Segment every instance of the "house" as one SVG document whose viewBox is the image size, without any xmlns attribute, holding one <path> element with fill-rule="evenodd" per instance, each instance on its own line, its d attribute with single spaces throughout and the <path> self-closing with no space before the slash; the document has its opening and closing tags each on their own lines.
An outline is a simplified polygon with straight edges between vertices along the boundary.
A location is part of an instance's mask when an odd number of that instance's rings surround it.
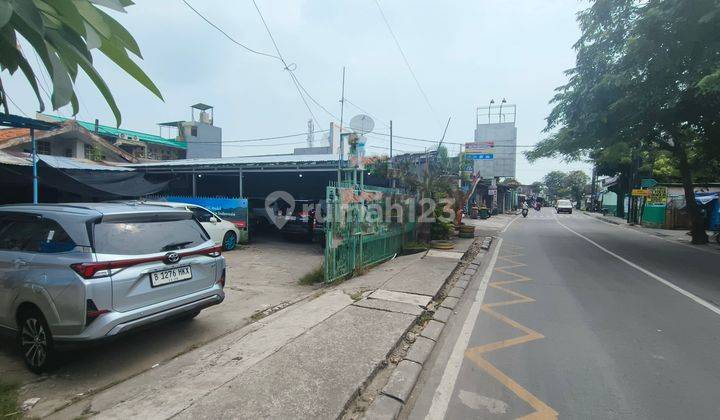
<svg viewBox="0 0 720 420">
<path fill-rule="evenodd" d="M 35 130 L 35 138 L 37 153 L 41 155 L 56 156 L 99 162 L 103 161 L 111 163 L 130 163 L 138 161 L 133 154 L 129 153 L 97 134 L 86 129 L 80 122 L 73 120 L 66 120 L 50 130 Z M 29 128 L 9 128 L 0 130 L 0 150 L 10 155 L 21 156 L 32 153 L 32 143 Z"/>
<path fill-rule="evenodd" d="M 182 159 L 186 157 L 187 142 L 176 139 L 165 138 L 157 135 L 103 125 L 99 124 L 97 119 L 94 123 L 76 120 L 58 116 L 38 113 L 37 118 L 44 121 L 61 123 L 72 121 L 87 131 L 103 139 L 112 145 L 138 160 L 167 160 Z M 69 157 L 81 158 L 86 156 L 77 154 Z M 38 153 L 43 154 L 40 150 Z"/>
</svg>

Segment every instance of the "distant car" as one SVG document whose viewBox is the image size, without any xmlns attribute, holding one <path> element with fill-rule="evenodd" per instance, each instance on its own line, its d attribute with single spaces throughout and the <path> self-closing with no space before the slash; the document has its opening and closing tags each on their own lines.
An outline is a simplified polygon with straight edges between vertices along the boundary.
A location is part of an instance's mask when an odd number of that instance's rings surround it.
<svg viewBox="0 0 720 420">
<path fill-rule="evenodd" d="M 186 209 L 192 212 L 193 214 L 205 229 L 215 243 L 222 245 L 224 251 L 228 251 L 233 250 L 237 245 L 240 232 L 237 226 L 232 222 L 223 219 L 211 211 L 201 206 L 193 204 L 170 202 L 148 201 L 143 204 L 156 205 L 174 208 Z"/>
<path fill-rule="evenodd" d="M 556 206 L 556 210 L 558 214 L 561 213 L 565 213 L 572 214 L 573 208 L 572 202 L 566 199 L 562 199 L 557 201 Z"/>
<path fill-rule="evenodd" d="M 29 369 L 38 374 L 51 366 L 59 348 L 112 338 L 131 330 L 171 318 L 192 319 L 205 308 L 224 301 L 225 261 L 221 254 L 221 247 L 212 242 L 206 232 L 188 210 L 126 203 L 74 203 L 68 204 L 15 205 L 0 206 L 0 329 L 15 332 L 22 356 Z"/>
</svg>

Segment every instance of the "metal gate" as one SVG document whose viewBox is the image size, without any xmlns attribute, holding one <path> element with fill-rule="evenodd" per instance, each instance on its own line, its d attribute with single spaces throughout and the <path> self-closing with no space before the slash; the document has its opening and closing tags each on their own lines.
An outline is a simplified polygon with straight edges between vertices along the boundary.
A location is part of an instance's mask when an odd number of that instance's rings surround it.
<svg viewBox="0 0 720 420">
<path fill-rule="evenodd" d="M 324 260 L 325 281 L 329 282 L 348 277 L 359 271 L 388 259 L 400 252 L 404 243 L 415 240 L 414 198 L 395 189 L 362 186 L 351 182 L 330 183 L 327 188 L 326 195 L 327 210 L 325 223 L 326 241 Z"/>
</svg>

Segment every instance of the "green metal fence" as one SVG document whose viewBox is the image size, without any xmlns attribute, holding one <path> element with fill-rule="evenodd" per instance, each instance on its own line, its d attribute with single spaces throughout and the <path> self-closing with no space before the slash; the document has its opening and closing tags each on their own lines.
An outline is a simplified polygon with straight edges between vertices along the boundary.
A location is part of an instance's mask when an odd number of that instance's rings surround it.
<svg viewBox="0 0 720 420">
<path fill-rule="evenodd" d="M 386 260 L 400 252 L 404 243 L 415 240 L 415 223 L 411 207 L 415 205 L 411 196 L 397 190 L 378 187 L 366 187 L 350 182 L 340 182 L 329 185 L 326 192 L 327 208 L 327 217 L 325 222 L 326 242 L 324 261 L 325 281 L 330 282 L 350 276 L 357 271 Z"/>
</svg>

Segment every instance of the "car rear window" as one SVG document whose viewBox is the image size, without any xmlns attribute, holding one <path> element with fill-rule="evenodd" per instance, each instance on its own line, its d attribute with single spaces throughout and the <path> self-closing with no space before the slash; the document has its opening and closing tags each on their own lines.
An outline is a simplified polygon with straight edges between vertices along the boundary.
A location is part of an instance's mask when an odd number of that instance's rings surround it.
<svg viewBox="0 0 720 420">
<path fill-rule="evenodd" d="M 571 202 L 568 200 L 558 200 L 558 205 L 565 205 L 563 206 L 571 205 Z"/>
<path fill-rule="evenodd" d="M 206 233 L 199 223 L 193 219 L 186 219 L 182 220 L 160 221 L 113 221 L 96 224 L 94 228 L 94 248 L 96 253 L 107 254 L 136 255 L 166 252 L 195 247 L 205 242 L 209 239 Z"/>
</svg>

